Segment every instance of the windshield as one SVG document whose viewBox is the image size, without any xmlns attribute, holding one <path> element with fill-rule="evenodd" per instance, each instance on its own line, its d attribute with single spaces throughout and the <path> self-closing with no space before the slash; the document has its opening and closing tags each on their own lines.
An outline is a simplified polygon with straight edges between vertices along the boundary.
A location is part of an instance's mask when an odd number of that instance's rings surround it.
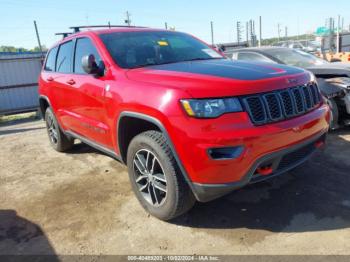
<svg viewBox="0 0 350 262">
<path fill-rule="evenodd" d="M 316 65 L 320 65 L 328 63 L 328 62 L 308 53 L 299 50 L 291 49 L 271 49 L 269 50 L 265 50 L 266 53 L 271 56 L 278 59 L 279 60 L 288 65 L 290 65 L 305 68 L 310 67 Z"/>
<path fill-rule="evenodd" d="M 115 62 L 122 68 L 136 68 L 146 66 L 197 60 L 219 59 L 223 59 L 224 57 L 200 41 L 188 35 L 183 33 L 164 31 L 146 31 L 142 32 L 121 32 L 102 34 L 101 38 Z"/>
</svg>

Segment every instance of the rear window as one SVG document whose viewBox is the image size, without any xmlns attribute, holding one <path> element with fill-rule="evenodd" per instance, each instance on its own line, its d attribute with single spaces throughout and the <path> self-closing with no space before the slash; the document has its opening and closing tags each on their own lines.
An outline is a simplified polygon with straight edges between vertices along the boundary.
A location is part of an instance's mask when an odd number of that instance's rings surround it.
<svg viewBox="0 0 350 262">
<path fill-rule="evenodd" d="M 44 69 L 46 71 L 55 71 L 55 66 L 56 58 L 58 47 L 55 47 L 51 49 L 47 56 L 47 57 Z"/>
<path fill-rule="evenodd" d="M 57 57 L 56 67 L 56 71 L 58 72 L 65 73 L 71 73 L 72 71 L 72 56 L 73 48 L 73 44 L 72 40 L 61 45 L 60 46 Z"/>
</svg>

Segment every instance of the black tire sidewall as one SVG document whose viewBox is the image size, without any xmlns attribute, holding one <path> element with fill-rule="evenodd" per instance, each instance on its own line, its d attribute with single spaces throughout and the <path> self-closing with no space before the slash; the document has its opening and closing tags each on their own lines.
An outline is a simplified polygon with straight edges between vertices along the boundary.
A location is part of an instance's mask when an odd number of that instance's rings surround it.
<svg viewBox="0 0 350 262">
<path fill-rule="evenodd" d="M 69 149 L 73 146 L 74 142 L 74 141 L 65 136 L 66 135 L 62 132 L 57 120 L 51 108 L 47 108 L 46 112 L 45 113 L 45 121 L 47 129 L 47 132 L 51 146 L 57 151 L 59 152 L 63 152 Z M 49 115 L 50 116 L 51 116 L 53 120 L 55 127 L 57 131 L 57 142 L 56 144 L 52 142 L 49 132 L 47 123 Z"/>
<path fill-rule="evenodd" d="M 130 144 L 128 149 L 127 160 L 128 171 L 131 184 L 137 198 L 146 211 L 147 211 L 154 216 L 160 219 L 165 220 L 171 219 L 176 208 L 179 197 L 178 192 L 176 189 L 177 180 L 176 175 L 176 167 L 172 165 L 171 161 L 166 153 L 160 145 L 156 143 L 153 139 L 147 136 L 139 135 L 132 140 Z M 135 176 L 133 166 L 133 161 L 135 154 L 141 149 L 145 149 L 149 150 L 157 157 L 161 164 L 166 177 L 167 183 L 167 195 L 165 201 L 161 206 L 157 207 L 153 206 L 147 202 L 139 191 L 135 180 Z"/>
<path fill-rule="evenodd" d="M 60 142 L 60 138 L 61 140 L 58 130 L 58 124 L 55 116 L 51 109 L 52 108 L 47 108 L 46 112 L 45 113 L 45 122 L 46 124 L 47 132 L 51 146 L 56 150 L 58 150 L 58 146 Z M 53 143 L 52 139 L 51 139 L 48 127 L 48 118 L 51 117 L 52 117 L 54 124 L 58 134 L 57 137 L 57 144 Z"/>
</svg>

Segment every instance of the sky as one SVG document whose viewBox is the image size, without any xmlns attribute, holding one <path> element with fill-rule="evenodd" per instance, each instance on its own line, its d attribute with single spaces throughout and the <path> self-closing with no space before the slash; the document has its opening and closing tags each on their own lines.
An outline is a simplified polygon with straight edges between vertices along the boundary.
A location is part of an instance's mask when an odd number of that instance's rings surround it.
<svg viewBox="0 0 350 262">
<path fill-rule="evenodd" d="M 48 47 L 54 44 L 61 37 L 53 35 L 57 32 L 66 32 L 70 26 L 79 25 L 107 24 L 109 20 L 113 24 L 123 24 L 128 10 L 131 15 L 132 25 L 137 25 L 158 28 L 164 28 L 165 23 L 179 31 L 190 33 L 209 43 L 211 42 L 210 21 L 214 22 L 214 42 L 219 43 L 236 41 L 236 22 L 241 21 L 244 26 L 246 21 L 252 19 L 256 20 L 256 31 L 258 31 L 258 18 L 262 15 L 263 38 L 274 37 L 278 35 L 278 24 L 280 24 L 284 34 L 284 28 L 288 26 L 288 35 L 295 35 L 310 32 L 314 32 L 316 28 L 324 25 L 326 18 L 340 15 L 344 18 L 345 26 L 349 29 L 350 19 L 350 0 L 337 0 L 333 1 L 325 0 L 291 0 L 237 1 L 221 0 L 217 1 L 211 0 L 123 0 L 55 0 L 0 0 L 0 45 L 9 45 L 18 47 L 31 48 L 38 45 L 33 24 L 33 20 L 37 21 L 41 42 Z"/>
</svg>

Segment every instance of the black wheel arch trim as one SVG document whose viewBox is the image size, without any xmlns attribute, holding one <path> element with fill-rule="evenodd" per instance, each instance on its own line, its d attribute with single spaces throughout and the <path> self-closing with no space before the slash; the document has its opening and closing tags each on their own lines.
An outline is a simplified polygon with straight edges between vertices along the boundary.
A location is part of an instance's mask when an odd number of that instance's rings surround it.
<svg viewBox="0 0 350 262">
<path fill-rule="evenodd" d="M 53 110 L 53 108 L 50 101 L 48 97 L 44 95 L 39 95 L 39 105 L 40 111 L 42 114 L 44 120 L 44 118 L 45 112 L 43 112 L 41 107 L 40 100 L 42 100 L 42 99 L 46 101 L 51 109 Z"/>
<path fill-rule="evenodd" d="M 166 138 L 168 142 L 168 144 L 181 171 L 185 180 L 191 189 L 197 200 L 200 201 L 199 196 L 196 191 L 196 189 L 180 159 L 177 153 L 170 137 L 166 129 L 160 120 L 152 116 L 136 112 L 130 111 L 123 111 L 119 116 L 117 123 L 117 131 L 119 134 L 120 123 L 121 119 L 124 117 L 129 117 L 138 118 L 142 120 L 148 121 L 157 126 L 164 135 Z M 117 135 L 119 152 L 122 156 L 122 152 L 120 146 L 119 135 L 118 133 Z"/>
</svg>

